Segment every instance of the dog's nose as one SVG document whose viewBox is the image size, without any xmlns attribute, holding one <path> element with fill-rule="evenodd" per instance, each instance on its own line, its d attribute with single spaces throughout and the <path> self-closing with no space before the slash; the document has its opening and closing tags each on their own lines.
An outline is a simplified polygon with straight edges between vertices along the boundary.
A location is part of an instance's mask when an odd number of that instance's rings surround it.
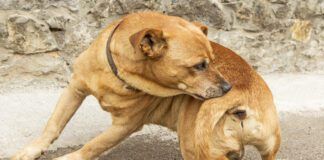
<svg viewBox="0 0 324 160">
<path fill-rule="evenodd" d="M 226 93 L 231 90 L 232 86 L 228 83 L 224 81 L 224 82 L 221 83 L 221 88 L 224 93 Z"/>
</svg>

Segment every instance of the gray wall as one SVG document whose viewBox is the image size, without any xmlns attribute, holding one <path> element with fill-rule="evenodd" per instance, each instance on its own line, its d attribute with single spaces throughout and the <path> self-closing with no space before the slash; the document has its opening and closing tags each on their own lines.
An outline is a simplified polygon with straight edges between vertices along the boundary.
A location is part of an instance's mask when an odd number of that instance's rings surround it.
<svg viewBox="0 0 324 160">
<path fill-rule="evenodd" d="M 99 31 L 115 18 L 128 13 L 141 10 L 156 10 L 167 14 L 180 16 L 192 21 L 199 21 L 208 25 L 210 30 L 209 36 L 211 40 L 218 42 L 232 49 L 241 55 L 256 69 L 262 73 L 285 72 L 301 72 L 324 73 L 324 0 L 318 0 L 160 0 L 60 0 L 0 0 L 0 85 L 16 84 L 27 85 L 31 83 L 42 83 L 46 82 L 65 85 L 71 71 L 70 67 L 75 57 L 90 44 Z"/>
</svg>

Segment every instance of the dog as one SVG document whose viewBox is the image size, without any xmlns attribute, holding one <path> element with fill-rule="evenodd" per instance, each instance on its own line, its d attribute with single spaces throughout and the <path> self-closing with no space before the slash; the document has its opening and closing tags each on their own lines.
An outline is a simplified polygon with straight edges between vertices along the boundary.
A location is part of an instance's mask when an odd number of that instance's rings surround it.
<svg viewBox="0 0 324 160">
<path fill-rule="evenodd" d="M 170 16 L 152 12 L 142 12 L 128 15 L 121 19 L 114 22 L 100 33 L 96 39 L 75 61 L 73 67 L 74 71 L 68 86 L 62 93 L 55 109 L 48 122 L 42 135 L 11 159 L 36 159 L 58 137 L 66 124 L 76 111 L 87 95 L 92 95 L 97 98 L 103 110 L 110 112 L 113 120 L 112 126 L 103 133 L 93 139 L 77 152 L 61 157 L 63 159 L 93 159 L 106 150 L 112 147 L 148 122 L 156 123 L 163 120 L 162 115 L 151 116 L 154 108 L 168 108 L 172 101 L 162 98 L 185 94 L 190 95 L 201 100 L 213 98 L 222 96 L 231 89 L 231 85 L 227 82 L 218 71 L 208 66 L 212 55 L 212 49 L 205 33 L 206 27 L 192 23 L 178 17 Z"/>
<path fill-rule="evenodd" d="M 229 49 L 212 42 L 206 41 L 207 27 L 197 23 L 191 23 L 176 17 L 171 17 L 149 12 L 130 15 L 114 23 L 100 34 L 90 47 L 78 57 L 74 65 L 74 72 L 70 83 L 63 93 L 42 135 L 15 155 L 12 159 L 35 159 L 56 139 L 85 97 L 90 94 L 95 96 L 104 110 L 111 113 L 113 121 L 112 126 L 106 131 L 86 144 L 79 150 L 57 159 L 93 159 L 114 146 L 134 132 L 139 131 L 144 124 L 156 124 L 164 126 L 178 132 L 182 156 L 185 160 L 204 159 L 240 159 L 243 145 L 248 144 L 256 145 L 265 159 L 274 159 L 280 144 L 280 130 L 270 91 L 260 76 L 241 58 Z M 159 24 L 159 27 L 146 24 L 143 18 L 152 22 Z M 159 23 L 172 23 L 172 30 L 160 27 L 167 25 Z M 225 128 L 231 128 L 233 133 L 229 134 L 221 134 Z M 244 94 L 247 102 L 236 100 L 236 96 L 242 98 Z M 204 59 L 198 54 L 205 50 Z M 261 127 L 269 129 L 261 134 Z M 267 118 L 260 116 L 269 111 Z M 160 28 L 160 31 L 152 30 L 146 28 Z M 173 36 L 178 36 L 178 40 L 171 40 Z M 113 58 L 108 55 L 110 48 Z M 254 92 L 255 89 L 256 93 L 248 94 L 244 92 Z M 258 132 L 254 132 L 255 128 L 259 128 Z M 274 125 L 267 123 L 273 121 Z M 136 29 L 128 28 L 137 26 Z M 171 33 L 163 33 L 169 30 Z M 174 47 L 169 45 L 175 43 Z M 248 137 L 243 139 L 237 137 Z M 206 121 L 206 126 L 202 125 Z M 270 103 L 261 103 L 265 101 Z M 161 37 L 165 37 L 164 41 Z"/>
</svg>

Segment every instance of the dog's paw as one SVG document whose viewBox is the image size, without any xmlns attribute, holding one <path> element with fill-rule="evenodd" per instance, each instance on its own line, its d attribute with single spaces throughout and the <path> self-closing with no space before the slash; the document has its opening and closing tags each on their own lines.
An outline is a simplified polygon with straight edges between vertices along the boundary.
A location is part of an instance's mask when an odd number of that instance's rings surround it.
<svg viewBox="0 0 324 160">
<path fill-rule="evenodd" d="M 60 157 L 53 159 L 56 160 L 84 160 L 84 158 L 82 158 L 82 156 L 76 152 L 73 153 L 71 153 Z"/>
<path fill-rule="evenodd" d="M 39 157 L 42 153 L 42 149 L 39 147 L 31 146 L 29 146 L 20 151 L 15 155 L 10 159 L 12 160 L 33 160 Z"/>
</svg>

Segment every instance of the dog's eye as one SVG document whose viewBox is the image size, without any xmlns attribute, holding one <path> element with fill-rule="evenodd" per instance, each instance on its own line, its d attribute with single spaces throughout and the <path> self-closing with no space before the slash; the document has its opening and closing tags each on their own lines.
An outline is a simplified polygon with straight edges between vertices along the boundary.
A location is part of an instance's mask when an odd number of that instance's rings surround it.
<svg viewBox="0 0 324 160">
<path fill-rule="evenodd" d="M 203 71 L 203 70 L 207 69 L 208 65 L 208 62 L 207 64 L 206 60 L 203 61 L 193 66 L 193 68 L 199 71 Z"/>
</svg>

